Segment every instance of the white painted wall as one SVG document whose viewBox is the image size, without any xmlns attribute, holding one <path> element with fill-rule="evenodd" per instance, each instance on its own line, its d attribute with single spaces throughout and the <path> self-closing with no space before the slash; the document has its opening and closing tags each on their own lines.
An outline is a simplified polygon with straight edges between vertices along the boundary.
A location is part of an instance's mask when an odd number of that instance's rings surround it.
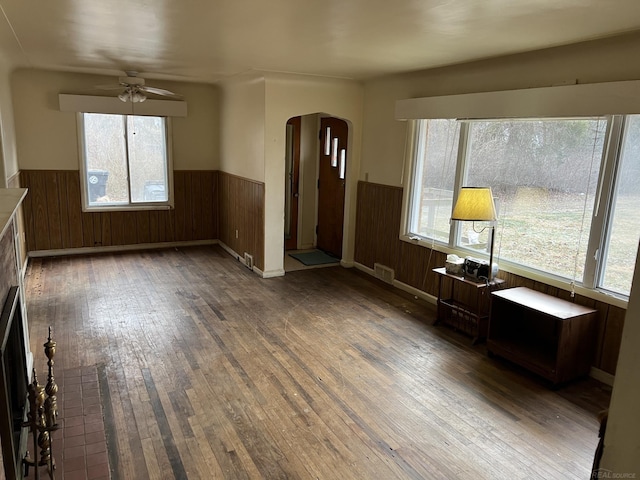
<svg viewBox="0 0 640 480">
<path fill-rule="evenodd" d="M 10 66 L 2 60 L 0 63 L 0 136 L 1 140 L 0 157 L 0 188 L 7 187 L 7 180 L 13 176 L 18 172 L 18 167 L 16 151 L 16 143 L 12 95 L 10 83 Z"/>
<path fill-rule="evenodd" d="M 64 72 L 56 72 L 32 69 L 17 69 L 11 76 L 18 161 L 19 169 L 50 169 L 77 170 L 79 166 L 76 120 L 76 113 L 59 111 L 58 93 L 85 94 L 100 94 L 92 86 L 117 83 L 117 78 Z M 148 84 L 170 90 L 183 95 L 188 105 L 188 115 L 184 118 L 172 119 L 174 169 L 179 170 L 210 170 L 219 168 L 219 112 L 217 87 L 203 84 L 147 80 Z"/>
<path fill-rule="evenodd" d="M 609 470 L 618 474 L 631 473 L 635 474 L 635 478 L 640 478 L 640 348 L 640 289 L 640 250 L 639 248 L 629 302 L 626 314 L 620 351 L 610 406 L 610 410 L 605 439 L 605 446 L 600 468 Z"/>
<path fill-rule="evenodd" d="M 343 260 L 347 263 L 353 262 L 353 256 L 355 233 L 355 214 L 357 182 L 360 165 L 360 153 L 362 122 L 362 85 L 353 81 L 306 76 L 278 74 L 268 74 L 265 78 L 266 85 L 265 138 L 265 276 L 283 275 L 284 222 L 285 123 L 291 117 L 321 112 L 347 120 L 350 126 L 347 165 L 347 180 L 345 204 L 345 223 L 343 247 Z"/>
<path fill-rule="evenodd" d="M 265 181 L 265 82 L 263 76 L 239 76 L 221 83 L 221 149 L 220 170 L 242 177 L 263 182 Z"/>
<path fill-rule="evenodd" d="M 499 58 L 450 67 L 374 79 L 364 83 L 364 107 L 363 140 L 360 178 L 387 185 L 401 186 L 406 132 L 406 123 L 394 119 L 395 100 L 433 96 L 550 86 L 569 82 L 590 83 L 640 79 L 640 63 L 628 61 L 635 57 L 640 47 L 640 34 L 617 38 Z"/>
</svg>

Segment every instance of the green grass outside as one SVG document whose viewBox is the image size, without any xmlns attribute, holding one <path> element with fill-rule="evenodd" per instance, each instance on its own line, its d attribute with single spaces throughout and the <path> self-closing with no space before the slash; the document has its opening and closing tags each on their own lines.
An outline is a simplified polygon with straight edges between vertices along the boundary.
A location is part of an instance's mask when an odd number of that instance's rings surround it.
<svg viewBox="0 0 640 480">
<path fill-rule="evenodd" d="M 590 211 L 583 218 L 584 196 L 567 194 L 539 193 L 529 193 L 503 201 L 496 230 L 495 254 L 497 258 L 529 266 L 568 278 L 578 282 L 582 281 L 591 224 Z M 619 197 L 616 207 L 605 273 L 602 284 L 604 288 L 625 294 L 629 294 L 640 234 L 640 195 Z M 438 208 L 433 229 L 423 228 L 421 233 L 426 236 L 436 235 L 439 240 L 447 241 L 448 237 L 450 211 L 446 208 Z M 478 240 L 480 245 L 486 245 L 488 230 L 481 234 Z M 423 209 L 423 225 L 426 225 L 426 213 Z M 588 198 L 588 206 L 593 205 L 593 198 Z M 475 226 L 478 230 L 484 225 L 479 223 Z"/>
</svg>

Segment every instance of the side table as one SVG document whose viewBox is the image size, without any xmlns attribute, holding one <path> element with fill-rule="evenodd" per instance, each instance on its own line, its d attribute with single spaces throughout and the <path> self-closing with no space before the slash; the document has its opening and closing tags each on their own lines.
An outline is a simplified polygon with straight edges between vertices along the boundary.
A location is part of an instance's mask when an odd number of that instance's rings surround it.
<svg viewBox="0 0 640 480">
<path fill-rule="evenodd" d="M 438 276 L 437 319 L 435 325 L 442 323 L 448 325 L 473 337 L 472 345 L 483 339 L 486 339 L 487 335 L 490 306 L 490 293 L 505 281 L 496 277 L 492 282 L 478 281 L 465 277 L 447 273 L 445 267 L 432 269 Z"/>
<path fill-rule="evenodd" d="M 592 364 L 596 332 L 597 310 L 590 308 L 523 287 L 517 287 L 493 293 L 490 323 L 487 342 L 488 353 L 498 355 L 519 365 L 551 381 L 554 386 L 558 385 L 588 374 Z"/>
</svg>

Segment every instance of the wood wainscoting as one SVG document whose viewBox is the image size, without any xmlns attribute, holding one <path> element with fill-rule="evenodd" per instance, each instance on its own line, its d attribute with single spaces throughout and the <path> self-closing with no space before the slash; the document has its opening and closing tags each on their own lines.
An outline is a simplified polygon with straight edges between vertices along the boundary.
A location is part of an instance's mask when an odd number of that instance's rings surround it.
<svg viewBox="0 0 640 480">
<path fill-rule="evenodd" d="M 83 212 L 81 206 L 80 176 L 78 171 L 22 170 L 20 174 L 20 185 L 30 190 L 23 204 L 26 242 L 26 251 L 41 251 L 90 247 L 119 246 L 154 243 L 208 240 L 219 239 L 241 256 L 246 252 L 253 255 L 256 268 L 264 269 L 264 184 L 218 171 L 174 171 L 174 192 L 175 208 L 170 210 L 94 212 Z"/>
<path fill-rule="evenodd" d="M 23 204 L 27 251 L 34 251 L 168 242 L 209 240 L 218 239 L 218 205 L 218 171 L 174 171 L 174 192 L 175 208 L 170 210 L 94 212 L 83 212 L 80 187 L 80 176 L 78 171 L 22 170 L 20 174 L 20 185 L 30 190 Z"/>
<path fill-rule="evenodd" d="M 446 254 L 421 246 L 399 240 L 403 192 L 402 188 L 360 181 L 358 185 L 357 200 L 357 213 L 354 258 L 356 262 L 373 269 L 376 262 L 395 269 L 395 279 L 425 292 L 433 296 L 437 296 L 438 281 L 432 269 L 445 265 Z M 597 323 L 598 336 L 593 366 L 609 374 L 615 374 L 626 310 L 622 308 L 582 296 L 576 294 L 574 302 L 598 310 Z M 499 277 L 505 280 L 504 288 L 523 286 L 561 298 L 570 299 L 569 292 L 549 285 L 507 272 L 500 272 Z"/>
<path fill-rule="evenodd" d="M 240 177 L 224 172 L 218 172 L 219 180 L 218 186 L 219 228 L 219 240 L 242 257 L 245 252 L 253 256 L 254 264 L 259 269 L 264 269 L 264 242 L 265 192 L 264 183 Z"/>
</svg>

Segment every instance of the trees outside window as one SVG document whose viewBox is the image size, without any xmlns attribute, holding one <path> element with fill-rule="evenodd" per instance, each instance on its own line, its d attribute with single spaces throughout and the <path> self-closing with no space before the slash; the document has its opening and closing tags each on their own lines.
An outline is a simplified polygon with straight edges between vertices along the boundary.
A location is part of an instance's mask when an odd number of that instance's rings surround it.
<svg viewBox="0 0 640 480">
<path fill-rule="evenodd" d="M 449 222 L 457 190 L 463 186 L 488 186 L 492 188 L 499 217 L 495 231 L 495 251 L 501 262 L 582 284 L 588 288 L 596 288 L 628 296 L 640 232 L 640 116 L 609 116 L 584 118 L 467 120 L 441 119 L 416 121 L 409 198 L 404 235 L 478 256 L 487 255 L 490 229 L 482 230 L 470 222 Z M 594 244 L 598 261 L 592 261 L 587 253 Z"/>
</svg>

